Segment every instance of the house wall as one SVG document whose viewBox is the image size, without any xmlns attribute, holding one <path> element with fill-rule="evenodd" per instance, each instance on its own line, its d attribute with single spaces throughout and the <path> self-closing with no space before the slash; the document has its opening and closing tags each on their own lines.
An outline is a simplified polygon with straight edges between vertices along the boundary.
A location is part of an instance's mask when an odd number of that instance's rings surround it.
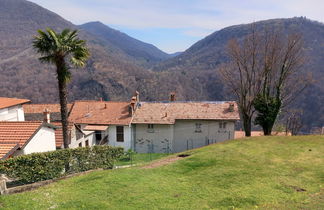
<svg viewBox="0 0 324 210">
<path fill-rule="evenodd" d="M 56 150 L 55 137 L 55 133 L 54 129 L 46 127 L 42 127 L 32 138 L 24 148 L 25 149 L 19 150 L 13 155 L 15 156 L 19 155 L 23 155 L 39 152 L 45 152 L 52 151 Z"/>
<path fill-rule="evenodd" d="M 143 153 L 167 153 L 172 152 L 172 144 L 174 132 L 173 127 L 174 129 L 174 125 L 166 125 L 154 124 L 154 129 L 150 130 L 148 128 L 148 124 L 135 124 L 137 125 L 133 125 L 134 132 L 134 149 L 136 152 Z"/>
<path fill-rule="evenodd" d="M 102 138 L 108 136 L 108 145 L 119 147 L 123 147 L 126 151 L 127 150 L 132 148 L 131 135 L 131 127 L 127 125 L 122 127 L 124 127 L 124 142 L 117 142 L 116 139 L 116 125 L 109 125 L 107 130 L 106 131 L 102 131 Z M 79 129 L 75 129 L 74 133 L 71 137 L 71 141 L 70 148 L 75 148 L 79 147 L 80 142 L 81 143 L 83 148 L 85 145 L 85 141 L 89 140 L 89 146 L 93 146 L 97 144 L 95 136 L 95 132 L 91 132 L 91 133 L 87 135 L 83 135 L 81 138 L 77 139 L 76 131 L 77 133 Z M 86 124 L 80 124 L 82 125 L 78 125 L 81 129 L 82 131 Z M 89 131 L 83 131 L 86 133 Z"/>
<path fill-rule="evenodd" d="M 231 121 L 218 121 L 196 120 L 177 120 L 175 124 L 174 133 L 174 137 L 173 152 L 181 152 L 190 149 L 201 147 L 210 144 L 224 141 L 230 139 L 234 139 L 234 128 L 235 122 Z M 220 122 L 226 122 L 226 128 L 220 128 Z M 196 131 L 196 123 L 201 124 L 201 129 Z"/>
<path fill-rule="evenodd" d="M 71 142 L 69 146 L 69 148 L 75 148 L 79 147 L 80 142 L 81 144 L 82 145 L 80 146 L 85 147 L 86 144 L 84 143 L 87 141 L 89 142 L 89 146 L 91 146 L 96 145 L 95 134 L 95 132 L 91 132 L 85 131 L 86 135 L 85 135 L 81 132 L 74 126 L 74 127 L 71 132 Z M 82 129 L 87 125 L 85 124 L 80 124 L 82 125 L 77 125 Z"/>
<path fill-rule="evenodd" d="M 149 132 L 148 128 L 148 124 L 134 124 L 133 127 L 134 151 L 141 153 L 150 153 L 148 152 L 156 153 L 181 152 L 190 149 L 201 147 L 210 144 L 224 141 L 230 139 L 234 139 L 234 129 L 235 121 L 221 121 L 222 122 L 226 122 L 226 128 L 220 128 L 220 121 L 199 120 L 176 120 L 175 125 L 164 125 L 154 124 L 154 132 Z M 196 123 L 199 123 L 201 129 L 196 131 Z"/>
<path fill-rule="evenodd" d="M 22 105 L 18 105 L 16 106 L 0 109 L 0 121 L 24 121 L 24 113 Z"/>
<path fill-rule="evenodd" d="M 108 130 L 109 139 L 108 141 L 108 145 L 119 147 L 123 147 L 126 151 L 127 150 L 132 148 L 132 137 L 131 126 L 125 125 L 127 126 L 123 126 L 124 128 L 124 142 L 117 142 L 116 139 L 117 139 L 116 134 L 117 136 L 116 129 L 117 125 L 109 125 Z"/>
</svg>

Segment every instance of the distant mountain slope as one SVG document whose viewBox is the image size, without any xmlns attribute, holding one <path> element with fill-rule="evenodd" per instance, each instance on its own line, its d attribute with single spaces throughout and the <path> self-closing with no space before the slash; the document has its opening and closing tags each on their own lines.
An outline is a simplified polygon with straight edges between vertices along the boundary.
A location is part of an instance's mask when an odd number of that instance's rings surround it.
<svg viewBox="0 0 324 210">
<path fill-rule="evenodd" d="M 263 30 L 264 28 L 281 30 L 285 33 L 292 32 L 302 33 L 304 41 L 304 50 L 306 58 L 306 64 L 304 67 L 306 71 L 313 74 L 315 81 L 294 103 L 294 107 L 304 109 L 304 121 L 309 127 L 316 126 L 324 126 L 324 87 L 323 83 L 324 79 L 324 24 L 303 18 L 289 18 L 287 19 L 276 19 L 261 21 L 254 23 L 257 30 Z M 251 24 L 246 24 L 228 27 L 215 32 L 203 39 L 197 42 L 184 52 L 177 56 L 162 62 L 153 68 L 156 71 L 181 72 L 188 74 L 192 74 L 193 77 L 200 77 L 203 75 L 213 75 L 212 72 L 216 73 L 219 66 L 228 60 L 227 53 L 227 44 L 230 39 L 236 38 L 242 40 L 249 32 L 251 28 Z M 209 98 L 213 98 L 219 96 L 219 92 L 223 92 L 221 89 L 215 90 L 217 84 L 222 86 L 215 76 L 207 80 L 202 92 L 207 93 Z M 222 95 L 226 98 L 230 95 Z"/>
<path fill-rule="evenodd" d="M 133 58 L 140 63 L 146 65 L 151 65 L 158 62 L 165 60 L 170 57 L 168 54 L 160 50 L 152 44 L 145 43 L 131 37 L 126 34 L 119 31 L 111 28 L 104 24 L 100 22 L 91 22 L 78 26 L 82 29 L 90 33 L 95 35 L 100 38 L 106 42 L 119 48 L 128 55 Z"/>
<path fill-rule="evenodd" d="M 30 99 L 34 102 L 57 102 L 58 98 L 57 85 L 55 73 L 52 66 L 42 64 L 38 61 L 38 57 L 32 47 L 32 39 L 37 33 L 38 29 L 46 29 L 48 26 L 60 32 L 63 28 L 69 28 L 76 29 L 77 27 L 56 14 L 33 3 L 23 0 L 0 0 L 0 67 L 1 81 L 0 92 L 1 96 L 14 97 L 21 97 Z M 137 62 L 113 43 L 109 43 L 97 36 L 81 29 L 80 34 L 81 38 L 86 39 L 91 53 L 91 57 L 85 69 L 72 70 L 73 76 L 71 84 L 69 85 L 70 91 L 69 100 L 82 99 L 95 99 L 102 98 L 106 100 L 128 100 L 135 90 L 141 91 L 141 98 L 155 100 L 161 97 L 168 98 L 167 93 L 177 87 L 181 87 L 180 80 L 175 77 L 165 74 L 161 75 L 147 70 L 137 65 Z M 165 85 L 154 86 L 160 81 L 167 81 Z M 191 87 L 182 87 L 179 95 Z"/>
</svg>

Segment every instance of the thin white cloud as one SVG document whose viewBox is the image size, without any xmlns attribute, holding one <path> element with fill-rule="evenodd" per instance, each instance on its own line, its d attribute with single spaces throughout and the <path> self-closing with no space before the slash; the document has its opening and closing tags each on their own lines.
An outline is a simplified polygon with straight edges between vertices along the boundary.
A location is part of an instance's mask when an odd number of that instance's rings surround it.
<svg viewBox="0 0 324 210">
<path fill-rule="evenodd" d="M 241 0 L 229 0 L 225 1 L 219 0 L 200 0 L 190 1 L 180 0 L 176 1 L 166 0 L 162 1 L 140 0 L 84 0 L 80 1 L 70 0 L 31 0 L 42 5 L 59 14 L 74 23 L 79 24 L 94 20 L 99 20 L 107 24 L 119 25 L 136 28 L 150 28 L 154 27 L 163 28 L 195 28 L 205 30 L 216 30 L 229 25 L 249 22 L 264 19 L 280 17 L 305 16 L 320 21 L 324 21 L 324 1 L 316 0 L 284 0 L 271 0 L 267 1 L 253 0 L 239 1 Z"/>
<path fill-rule="evenodd" d="M 274 18 L 283 18 L 299 16 L 304 16 L 317 21 L 324 22 L 324 0 L 225 0 L 128 0 L 34 0 L 30 0 L 60 15 L 66 19 L 76 24 L 80 24 L 91 21 L 97 20 L 109 25 L 117 25 L 128 28 L 142 29 L 153 28 L 180 29 L 184 35 L 189 36 L 202 38 L 212 32 L 231 25 L 254 22 L 255 21 Z"/>
</svg>

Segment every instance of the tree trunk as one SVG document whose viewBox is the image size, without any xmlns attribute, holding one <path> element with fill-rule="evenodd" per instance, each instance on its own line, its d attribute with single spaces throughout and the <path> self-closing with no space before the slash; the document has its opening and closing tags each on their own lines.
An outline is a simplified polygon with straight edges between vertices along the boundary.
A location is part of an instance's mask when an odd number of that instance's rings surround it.
<svg viewBox="0 0 324 210">
<path fill-rule="evenodd" d="M 59 93 L 60 103 L 61 113 L 61 117 L 63 132 L 63 136 L 64 148 L 68 148 L 69 143 L 68 132 L 68 119 L 67 100 L 67 85 L 65 81 L 59 81 Z"/>
<path fill-rule="evenodd" d="M 246 138 L 247 137 L 250 137 L 251 135 L 251 129 L 252 117 L 247 115 L 244 115 L 242 116 L 243 120 L 243 125 L 245 133 Z"/>
<path fill-rule="evenodd" d="M 67 99 L 67 82 L 64 74 L 66 73 L 65 70 L 65 64 L 64 57 L 57 65 L 57 76 L 58 80 L 59 96 L 60 103 L 61 117 L 62 126 L 63 134 L 63 140 L 65 150 L 67 148 L 68 148 L 69 143 L 68 126 L 68 118 Z"/>
</svg>

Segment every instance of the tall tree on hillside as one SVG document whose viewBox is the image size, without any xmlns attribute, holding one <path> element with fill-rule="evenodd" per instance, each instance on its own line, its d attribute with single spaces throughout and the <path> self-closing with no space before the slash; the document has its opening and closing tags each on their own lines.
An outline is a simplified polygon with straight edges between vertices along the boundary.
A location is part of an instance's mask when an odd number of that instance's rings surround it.
<svg viewBox="0 0 324 210">
<path fill-rule="evenodd" d="M 260 125 L 264 131 L 264 135 L 271 135 L 272 129 L 282 107 L 290 102 L 305 88 L 308 83 L 308 79 L 304 78 L 301 78 L 300 71 L 303 64 L 302 39 L 299 34 L 289 34 L 288 37 L 278 32 L 268 32 L 263 35 L 262 53 L 263 65 L 262 74 L 263 72 L 262 81 L 262 87 L 261 91 L 254 100 L 254 107 L 257 112 L 257 115 L 255 120 L 255 124 Z"/>
<path fill-rule="evenodd" d="M 250 34 L 245 37 L 243 41 L 233 40 L 229 41 L 228 48 L 228 53 L 231 61 L 219 71 L 227 86 L 236 96 L 241 115 L 246 136 L 251 136 L 251 125 L 254 113 L 257 112 L 255 123 L 262 127 L 265 135 L 271 135 L 272 128 L 283 105 L 294 99 L 297 93 L 304 89 L 306 83 L 301 83 L 301 78 L 298 71 L 302 65 L 303 61 L 301 36 L 295 34 L 291 34 L 287 36 L 277 31 L 265 30 L 259 33 L 253 25 Z"/>
<path fill-rule="evenodd" d="M 225 84 L 229 89 L 236 97 L 242 120 L 243 120 L 243 125 L 246 136 L 251 136 L 251 130 L 252 118 L 255 111 L 253 105 L 255 97 L 259 94 L 261 90 L 262 76 L 262 72 L 260 71 L 261 63 L 260 55 L 259 50 L 259 45 L 261 42 L 259 34 L 256 32 L 254 26 L 251 32 L 252 33 L 245 37 L 242 43 L 234 39 L 229 41 L 228 46 L 228 54 L 231 60 L 231 61 L 220 69 L 220 74 Z"/>
<path fill-rule="evenodd" d="M 83 67 L 86 63 L 89 56 L 89 52 L 86 46 L 86 42 L 78 38 L 77 30 L 72 31 L 69 29 L 64 29 L 61 33 L 57 33 L 49 27 L 46 31 L 38 30 L 38 35 L 34 37 L 33 46 L 41 56 L 39 59 L 42 62 L 53 64 L 56 66 L 56 71 L 58 82 L 59 93 L 59 97 L 61 109 L 61 116 L 63 131 L 64 148 L 68 148 L 68 123 L 67 116 L 68 118 L 67 99 L 67 84 L 71 78 L 71 74 L 70 70 L 71 66 L 78 67 Z"/>
</svg>

